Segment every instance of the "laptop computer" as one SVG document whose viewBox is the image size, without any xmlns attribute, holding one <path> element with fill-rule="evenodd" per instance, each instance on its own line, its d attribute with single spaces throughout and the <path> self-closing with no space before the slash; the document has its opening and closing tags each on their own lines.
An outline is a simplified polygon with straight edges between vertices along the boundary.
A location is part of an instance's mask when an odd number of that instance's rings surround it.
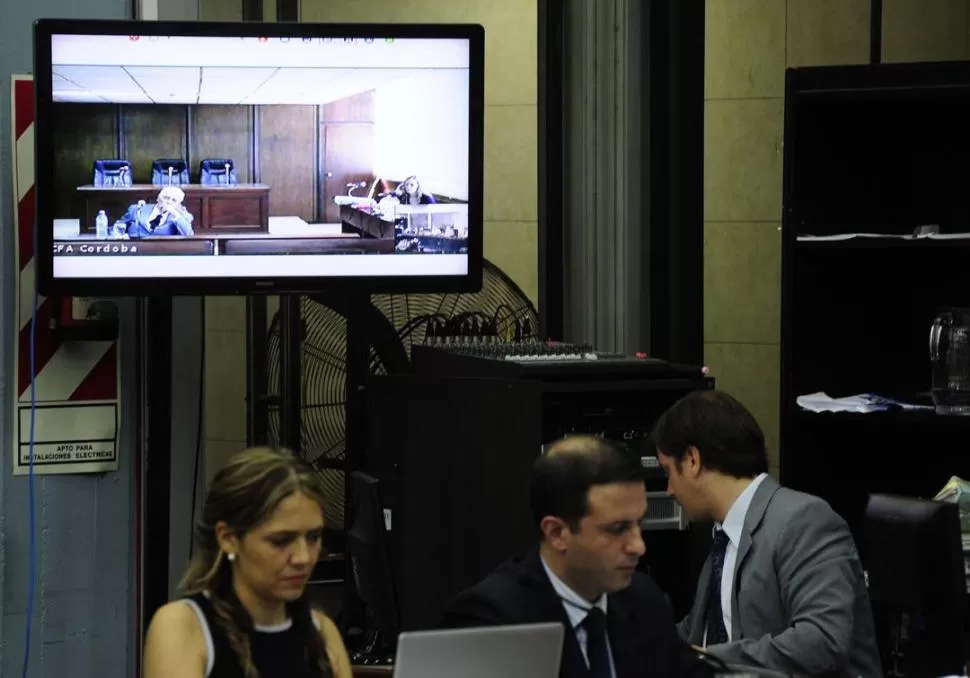
<svg viewBox="0 0 970 678">
<path fill-rule="evenodd" d="M 538 624 L 411 632 L 401 633 L 398 640 L 394 670 L 395 678 L 513 678 L 558 678 L 565 628 L 559 623 Z"/>
</svg>

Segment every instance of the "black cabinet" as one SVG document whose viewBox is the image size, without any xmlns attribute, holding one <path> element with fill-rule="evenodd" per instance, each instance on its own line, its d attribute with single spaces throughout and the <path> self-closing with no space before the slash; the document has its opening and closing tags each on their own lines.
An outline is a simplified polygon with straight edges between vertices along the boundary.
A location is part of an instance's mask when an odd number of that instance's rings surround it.
<svg viewBox="0 0 970 678">
<path fill-rule="evenodd" d="M 816 414 L 799 410 L 797 396 L 822 391 L 834 397 L 870 392 L 930 405 L 929 328 L 940 307 L 970 305 L 970 62 L 796 68 L 787 71 L 784 172 L 780 455 L 782 480 L 786 485 L 824 497 L 850 524 L 865 558 L 860 522 L 868 494 L 876 491 L 932 497 L 952 475 L 970 476 L 970 418 L 937 416 L 931 411 L 866 414 Z M 920 226 L 940 231 L 940 237 L 912 237 Z"/>
</svg>

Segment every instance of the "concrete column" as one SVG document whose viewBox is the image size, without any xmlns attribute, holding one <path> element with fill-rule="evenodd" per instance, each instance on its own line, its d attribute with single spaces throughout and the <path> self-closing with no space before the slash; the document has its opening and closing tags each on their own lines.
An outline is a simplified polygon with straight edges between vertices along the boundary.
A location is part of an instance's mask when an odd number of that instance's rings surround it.
<svg viewBox="0 0 970 678">
<path fill-rule="evenodd" d="M 641 0 L 565 0 L 564 41 L 564 152 L 566 169 L 564 217 L 565 281 L 565 335 L 568 340 L 589 342 L 601 349 L 629 351 L 649 345 L 649 337 L 640 336 L 641 316 L 649 313 L 643 255 L 646 236 L 646 161 L 641 135 L 646 130 L 643 101 L 646 88 L 642 47 L 646 39 Z"/>
</svg>

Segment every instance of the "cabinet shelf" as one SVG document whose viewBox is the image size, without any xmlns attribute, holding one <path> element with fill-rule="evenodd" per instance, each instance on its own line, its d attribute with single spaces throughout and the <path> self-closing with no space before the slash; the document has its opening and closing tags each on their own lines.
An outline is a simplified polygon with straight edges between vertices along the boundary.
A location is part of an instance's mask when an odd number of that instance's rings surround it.
<svg viewBox="0 0 970 678">
<path fill-rule="evenodd" d="M 915 250 L 945 248 L 949 249 L 960 248 L 970 249 L 970 233 L 964 237 L 935 238 L 927 237 L 914 238 L 910 237 L 886 236 L 859 236 L 851 238 L 834 239 L 799 236 L 795 239 L 795 247 L 800 250 L 842 250 L 853 249 L 857 250 L 902 249 L 911 249 Z"/>
<path fill-rule="evenodd" d="M 970 416 L 940 415 L 931 410 L 894 410 L 866 413 L 838 412 L 824 412 L 818 413 L 795 407 L 790 413 L 790 417 L 799 425 L 836 426 L 854 426 L 858 427 L 873 426 L 884 427 L 898 425 L 916 426 L 959 427 L 970 426 Z"/>
<path fill-rule="evenodd" d="M 865 392 L 900 396 L 900 401 L 923 393 L 917 404 L 929 405 L 930 372 L 927 331 L 941 308 L 970 305 L 970 193 L 970 165 L 957 161 L 970 155 L 970 62 L 962 63 L 790 68 L 786 74 L 782 247 L 780 468 L 783 483 L 827 499 L 858 531 L 868 492 L 879 491 L 918 495 L 937 492 L 952 474 L 970 478 L 970 455 L 963 455 L 970 417 L 937 414 L 932 410 L 894 410 L 872 413 L 815 413 L 796 406 L 797 396 L 822 390 L 834 396 Z M 938 224 L 941 235 L 912 236 L 913 229 L 924 224 Z M 864 470 L 850 474 L 846 464 L 854 458 L 867 458 Z"/>
</svg>

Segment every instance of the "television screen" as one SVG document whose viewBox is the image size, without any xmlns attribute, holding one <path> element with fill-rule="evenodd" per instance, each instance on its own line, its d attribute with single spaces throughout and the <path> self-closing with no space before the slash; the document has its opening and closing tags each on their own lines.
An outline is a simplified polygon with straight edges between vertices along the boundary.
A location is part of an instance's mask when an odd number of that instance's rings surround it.
<svg viewBox="0 0 970 678">
<path fill-rule="evenodd" d="M 312 291 L 343 284 L 379 291 L 460 291 L 481 286 L 484 29 L 477 25 L 243 24 L 41 20 L 35 28 L 37 247 L 52 256 L 38 258 L 40 287 L 43 292 L 82 295 L 196 294 Z"/>
</svg>

